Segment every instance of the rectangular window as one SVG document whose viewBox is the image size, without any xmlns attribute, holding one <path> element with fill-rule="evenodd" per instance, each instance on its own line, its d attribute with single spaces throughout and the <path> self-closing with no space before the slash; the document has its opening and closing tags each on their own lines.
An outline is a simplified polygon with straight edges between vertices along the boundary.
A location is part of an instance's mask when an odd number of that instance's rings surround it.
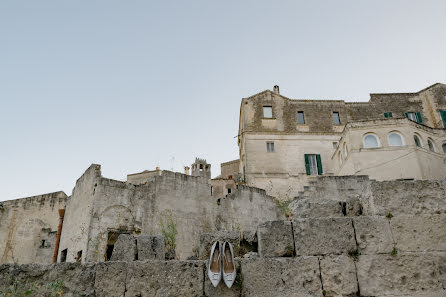
<svg viewBox="0 0 446 297">
<path fill-rule="evenodd" d="M 412 121 L 416 122 L 420 124 L 424 123 L 423 122 L 422 117 L 420 112 L 406 112 L 405 115 L 405 117 Z"/>
<path fill-rule="evenodd" d="M 306 175 L 322 175 L 323 173 L 322 167 L 321 158 L 319 154 L 305 154 L 304 156 L 305 158 Z"/>
<path fill-rule="evenodd" d="M 387 118 L 392 118 L 393 116 L 392 112 L 384 112 L 384 117 Z"/>
<path fill-rule="evenodd" d="M 67 249 L 65 249 L 61 251 L 61 257 L 60 262 L 66 262 L 67 254 Z"/>
<path fill-rule="evenodd" d="M 444 128 L 446 128 L 446 110 L 441 110 L 440 113 L 442 120 Z"/>
<path fill-rule="evenodd" d="M 263 106 L 263 117 L 266 118 L 270 118 L 274 117 L 272 115 L 272 106 Z"/>
<path fill-rule="evenodd" d="M 267 152 L 274 152 L 274 142 L 267 142 Z"/>
<path fill-rule="evenodd" d="M 305 124 L 304 113 L 303 111 L 299 111 L 298 114 L 298 124 Z"/>
<path fill-rule="evenodd" d="M 232 193 L 232 189 L 230 188 L 227 189 L 229 195 L 230 194 Z"/>
<path fill-rule="evenodd" d="M 337 125 L 341 124 L 339 114 L 339 112 L 333 112 L 333 122 L 336 126 Z"/>
</svg>

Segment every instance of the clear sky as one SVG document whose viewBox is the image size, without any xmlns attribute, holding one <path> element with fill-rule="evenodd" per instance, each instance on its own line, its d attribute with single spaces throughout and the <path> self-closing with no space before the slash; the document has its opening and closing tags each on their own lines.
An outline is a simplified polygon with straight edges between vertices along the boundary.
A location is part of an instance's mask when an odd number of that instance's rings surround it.
<svg viewBox="0 0 446 297">
<path fill-rule="evenodd" d="M 0 201 L 62 190 L 70 195 L 76 180 L 92 162 L 101 164 L 103 176 L 124 181 L 127 174 L 158 167 L 181 172 L 184 165 L 190 165 L 196 156 L 206 158 L 212 165 L 213 176 L 220 174 L 220 163 L 238 158 L 237 135 L 240 100 L 278 84 L 283 95 L 292 98 L 323 99 L 343 99 L 347 101 L 368 101 L 369 93 L 418 91 L 436 82 L 446 82 L 446 1 L 375 0 L 371 1 L 240 1 L 195 1 L 84 0 L 68 1 L 2 0 L 0 8 Z"/>
</svg>

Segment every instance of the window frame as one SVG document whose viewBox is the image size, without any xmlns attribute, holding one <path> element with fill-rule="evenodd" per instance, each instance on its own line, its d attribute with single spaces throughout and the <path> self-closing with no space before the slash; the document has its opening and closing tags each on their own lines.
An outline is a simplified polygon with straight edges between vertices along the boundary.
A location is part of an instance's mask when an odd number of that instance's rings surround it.
<svg viewBox="0 0 446 297">
<path fill-rule="evenodd" d="M 446 142 L 443 142 L 442 145 L 442 149 L 444 154 L 446 154 Z"/>
<path fill-rule="evenodd" d="M 379 137 L 376 134 L 372 133 L 367 133 L 363 135 L 363 147 L 367 149 L 379 148 L 382 147 Z M 377 143 L 377 146 L 372 146 L 370 147 L 366 146 L 366 142 L 365 140 L 368 136 L 372 136 L 376 139 Z"/>
<path fill-rule="evenodd" d="M 264 105 L 262 110 L 263 112 L 263 118 L 268 119 L 270 119 L 274 118 L 273 115 L 273 110 L 272 106 L 268 105 Z M 271 116 L 269 117 L 266 116 L 265 111 L 267 109 L 269 108 L 271 112 Z"/>
<path fill-rule="evenodd" d="M 297 114 L 297 124 L 302 125 L 306 124 L 305 123 L 305 116 L 304 111 L 298 111 Z M 299 115 L 301 114 L 302 116 L 302 122 L 300 122 L 300 120 Z"/>
<path fill-rule="evenodd" d="M 321 158 L 320 154 L 304 154 L 305 166 L 306 174 L 310 176 L 316 176 L 323 175 L 322 159 Z M 314 159 L 317 161 L 315 162 L 316 168 L 313 167 L 313 172 L 312 172 L 311 162 L 310 160 L 314 160 Z M 314 168 L 315 170 L 317 172 L 314 172 Z M 313 164 L 314 162 L 314 161 L 312 162 Z"/>
<path fill-rule="evenodd" d="M 405 141 L 404 138 L 400 132 L 394 131 L 392 131 L 388 133 L 387 137 L 388 145 L 391 147 L 396 147 L 403 146 L 405 145 Z M 399 136 L 401 141 L 401 145 L 392 145 L 390 140 L 390 136 L 393 134 L 397 135 Z"/>
<path fill-rule="evenodd" d="M 428 147 L 431 152 L 435 152 L 436 153 L 438 152 L 434 142 L 433 139 L 429 138 L 427 138 L 427 141 Z"/>
<path fill-rule="evenodd" d="M 413 136 L 416 147 L 423 148 L 424 148 L 424 145 L 420 135 L 419 135 L 415 133 L 414 132 Z M 419 146 L 416 140 L 416 139 L 420 140 L 418 141 L 420 145 Z"/>
<path fill-rule="evenodd" d="M 333 124 L 336 125 L 341 125 L 340 117 L 340 113 L 335 111 L 333 111 L 332 114 Z M 335 119 L 336 119 L 335 115 L 337 115 L 337 124 L 336 121 Z"/>
<path fill-rule="evenodd" d="M 391 112 L 384 112 L 384 118 L 393 118 L 393 113 Z"/>
<path fill-rule="evenodd" d="M 266 143 L 267 149 L 267 153 L 274 153 L 275 151 L 274 141 L 267 141 Z"/>
</svg>

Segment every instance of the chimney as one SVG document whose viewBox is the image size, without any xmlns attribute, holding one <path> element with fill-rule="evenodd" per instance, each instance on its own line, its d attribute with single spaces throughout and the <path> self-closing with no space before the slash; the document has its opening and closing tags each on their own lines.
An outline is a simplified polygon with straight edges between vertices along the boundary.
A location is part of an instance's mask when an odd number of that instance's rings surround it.
<svg viewBox="0 0 446 297">
<path fill-rule="evenodd" d="M 273 87 L 273 92 L 279 94 L 280 94 L 279 87 L 280 86 L 276 85 Z"/>
<path fill-rule="evenodd" d="M 186 166 L 184 168 L 185 175 L 190 175 L 190 167 Z"/>
</svg>

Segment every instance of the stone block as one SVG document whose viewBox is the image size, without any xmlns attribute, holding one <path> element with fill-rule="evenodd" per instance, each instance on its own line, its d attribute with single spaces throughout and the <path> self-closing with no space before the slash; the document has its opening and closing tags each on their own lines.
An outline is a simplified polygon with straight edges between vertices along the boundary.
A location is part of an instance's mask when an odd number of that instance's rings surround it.
<svg viewBox="0 0 446 297">
<path fill-rule="evenodd" d="M 286 256 L 289 257 L 293 256 L 294 252 L 294 246 L 292 228 L 290 221 L 271 221 L 263 223 L 259 226 L 257 231 L 259 255 L 262 257 L 282 257 Z"/>
<path fill-rule="evenodd" d="M 394 216 L 400 215 L 419 214 L 435 214 L 446 213 L 446 200 L 444 199 L 446 192 L 446 183 L 442 181 L 416 180 L 418 181 L 385 181 L 372 183 L 373 199 L 373 207 L 376 214 L 384 216 L 390 213 Z"/>
<path fill-rule="evenodd" d="M 394 240 L 398 250 L 405 251 L 446 251 L 446 216 L 444 213 L 439 215 L 432 215 L 398 216 L 394 217 L 390 220 L 390 224 Z"/>
<path fill-rule="evenodd" d="M 179 261 L 175 260 L 169 261 L 158 261 L 154 260 L 141 262 L 137 261 L 128 263 L 126 286 L 126 290 L 125 297 L 132 297 L 159 296 L 168 297 L 185 296 L 198 297 L 203 296 L 204 271 L 205 267 L 204 261 Z"/>
<path fill-rule="evenodd" d="M 345 255 L 338 255 L 334 256 L 326 256 L 320 258 L 320 265 L 322 281 L 326 297 L 343 296 L 356 296 L 358 290 L 355 265 L 352 258 Z"/>
<path fill-rule="evenodd" d="M 353 217 L 357 216 L 361 216 L 363 213 L 363 207 L 361 202 L 359 198 L 355 197 L 349 197 L 346 201 L 346 207 L 345 212 L 346 216 Z"/>
<path fill-rule="evenodd" d="M 322 288 L 320 280 L 320 276 L 319 265 L 317 257 L 299 257 L 295 258 L 260 258 L 244 260 L 241 263 L 241 269 L 243 277 L 242 296 L 251 297 L 294 297 L 303 296 L 322 297 Z"/>
<path fill-rule="evenodd" d="M 296 253 L 298 255 L 316 255 L 339 254 L 345 254 L 357 250 L 351 218 L 315 218 L 313 219 L 298 219 L 293 221 L 294 236 Z"/>
<path fill-rule="evenodd" d="M 437 255 L 425 254 L 399 254 L 395 256 L 382 254 L 380 255 L 361 255 L 358 262 L 356 263 L 357 273 L 361 296 L 434 296 L 443 290 L 439 278 L 438 266 L 435 261 Z"/>
<path fill-rule="evenodd" d="M 131 235 L 125 234 L 120 234 L 114 246 L 113 252 L 111 257 L 111 261 L 132 261 L 136 260 L 137 250 L 136 242 L 136 238 Z"/>
<path fill-rule="evenodd" d="M 289 207 L 294 218 L 314 218 L 323 217 L 321 218 L 330 217 L 343 217 L 343 202 L 327 199 L 304 198 L 291 202 L 288 207 Z"/>
<path fill-rule="evenodd" d="M 240 263 L 237 259 L 235 261 L 237 268 L 237 273 L 236 280 L 231 288 L 227 287 L 222 279 L 218 286 L 214 288 L 207 276 L 207 271 L 205 271 L 205 275 L 204 288 L 205 292 L 204 296 L 209 297 L 239 297 L 241 293 L 241 284 L 242 286 L 241 280 Z M 207 269 L 209 264 L 207 260 L 206 269 Z"/>
<path fill-rule="evenodd" d="M 10 266 L 9 269 L 0 269 L 8 275 L 4 278 L 3 274 L 0 278 L 0 292 L 5 293 L 8 289 L 11 296 L 26 296 L 32 294 L 39 296 L 47 296 L 54 295 L 59 292 L 63 292 L 65 296 L 69 297 L 76 296 L 94 296 L 95 264 L 67 263 L 58 263 L 49 265 L 37 264 L 15 265 Z M 9 287 L 14 283 L 13 290 Z"/>
<path fill-rule="evenodd" d="M 240 232 L 234 231 L 217 231 L 212 233 L 204 233 L 200 235 L 200 242 L 198 250 L 198 258 L 202 260 L 208 260 L 210 255 L 211 248 L 214 242 L 218 240 L 222 242 L 227 241 L 233 245 L 234 251 L 237 257 L 240 249 L 240 245 L 241 237 Z"/>
<path fill-rule="evenodd" d="M 137 242 L 138 260 L 164 260 L 165 256 L 164 237 L 162 236 L 157 236 L 141 235 L 136 238 Z"/>
<path fill-rule="evenodd" d="M 124 296 L 127 271 L 127 262 L 105 262 L 101 263 L 97 263 L 96 266 L 95 289 L 95 297 L 119 297 Z"/>
<path fill-rule="evenodd" d="M 365 254 L 388 253 L 392 252 L 393 248 L 393 244 L 392 235 L 390 227 L 389 220 L 384 217 L 380 217 L 365 216 L 361 217 L 357 217 L 353 218 L 353 222 L 355 230 L 357 244 L 358 244 L 361 254 Z"/>
</svg>

